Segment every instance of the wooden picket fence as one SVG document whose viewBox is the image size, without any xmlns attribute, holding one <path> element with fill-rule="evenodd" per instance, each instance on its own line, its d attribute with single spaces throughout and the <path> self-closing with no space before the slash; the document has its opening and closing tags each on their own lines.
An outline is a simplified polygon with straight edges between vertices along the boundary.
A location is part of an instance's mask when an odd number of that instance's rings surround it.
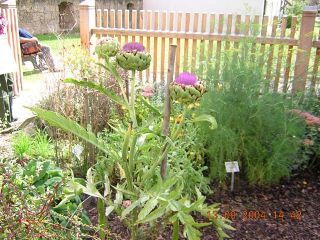
<svg viewBox="0 0 320 240">
<path fill-rule="evenodd" d="M 314 89 L 318 83 L 319 75 L 320 39 L 314 40 L 313 32 L 315 27 L 316 11 L 312 10 L 304 10 L 300 26 L 297 22 L 297 18 L 293 17 L 291 21 L 291 28 L 287 29 L 288 17 L 268 19 L 270 17 L 232 15 L 199 13 L 136 11 L 129 11 L 101 9 L 95 9 L 95 0 L 88 0 L 80 4 L 80 32 L 82 45 L 86 48 L 93 50 L 95 39 L 105 36 L 116 37 L 121 44 L 132 41 L 143 43 L 147 50 L 152 54 L 153 58 L 150 68 L 139 76 L 147 82 L 152 82 L 165 79 L 168 65 L 168 51 L 170 43 L 177 45 L 175 71 L 176 75 L 183 71 L 191 71 L 200 70 L 201 74 L 206 75 L 206 65 L 212 57 L 216 72 L 221 68 L 223 53 L 231 48 L 237 49 L 242 41 L 254 36 L 254 41 L 251 52 L 260 54 L 258 60 L 265 69 L 266 79 L 271 80 L 273 91 L 286 91 L 290 89 L 295 92 L 307 89 Z"/>
<path fill-rule="evenodd" d="M 16 2 L 15 0 L 7 0 L 7 1 L 0 3 L 0 13 L 4 15 L 5 18 L 8 22 L 8 29 L 7 33 L 8 39 L 9 44 L 13 52 L 14 58 L 16 63 L 18 67 L 18 71 L 13 73 L 14 89 L 14 94 L 16 95 L 20 93 L 22 91 L 23 85 L 22 86 L 23 80 L 22 61 L 20 48 L 20 44 L 18 30 L 18 16 Z"/>
</svg>

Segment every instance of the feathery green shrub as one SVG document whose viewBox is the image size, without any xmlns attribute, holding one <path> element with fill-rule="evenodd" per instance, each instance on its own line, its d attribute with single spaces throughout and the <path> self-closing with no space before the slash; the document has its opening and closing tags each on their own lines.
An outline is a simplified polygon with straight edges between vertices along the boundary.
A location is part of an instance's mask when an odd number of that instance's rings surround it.
<svg viewBox="0 0 320 240">
<path fill-rule="evenodd" d="M 304 127 L 300 119 L 290 114 L 289 110 L 293 107 L 290 99 L 282 95 L 265 91 L 266 82 L 264 78 L 263 70 L 252 55 L 249 44 L 241 43 L 241 47 L 236 50 L 225 53 L 219 78 L 215 80 L 213 76 L 217 76 L 216 71 L 211 71 L 212 75 L 208 84 L 211 88 L 204 97 L 199 112 L 212 114 L 217 119 L 218 128 L 212 132 L 203 126 L 202 136 L 207 146 L 207 153 L 211 178 L 222 181 L 226 180 L 225 161 L 239 161 L 241 172 L 251 184 L 270 184 L 278 181 L 285 176 L 289 176 L 300 145 L 300 137 L 303 133 Z"/>
</svg>

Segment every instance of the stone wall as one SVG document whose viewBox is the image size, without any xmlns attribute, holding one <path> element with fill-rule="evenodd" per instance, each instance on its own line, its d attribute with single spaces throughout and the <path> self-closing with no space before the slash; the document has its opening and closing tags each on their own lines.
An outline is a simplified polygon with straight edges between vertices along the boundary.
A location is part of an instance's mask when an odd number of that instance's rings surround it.
<svg viewBox="0 0 320 240">
<path fill-rule="evenodd" d="M 19 17 L 19 26 L 26 29 L 33 34 L 53 33 L 57 33 L 65 30 L 69 31 L 71 29 L 76 32 L 79 28 L 79 5 L 82 0 L 17 0 L 18 13 Z M 135 10 L 136 9 L 143 9 L 143 0 L 96 0 L 96 8 L 113 9 L 126 9 L 133 6 Z M 65 8 L 66 5 L 68 5 L 67 10 L 61 12 L 61 8 Z M 59 10 L 59 4 L 60 6 L 60 13 Z"/>
</svg>

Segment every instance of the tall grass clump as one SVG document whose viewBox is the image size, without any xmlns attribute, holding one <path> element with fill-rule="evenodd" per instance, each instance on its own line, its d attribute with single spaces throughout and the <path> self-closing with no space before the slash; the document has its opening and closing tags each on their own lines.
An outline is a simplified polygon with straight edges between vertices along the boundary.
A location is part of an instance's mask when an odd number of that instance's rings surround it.
<svg viewBox="0 0 320 240">
<path fill-rule="evenodd" d="M 280 94 L 267 92 L 266 87 L 270 81 L 264 79 L 263 68 L 255 60 L 258 56 L 253 56 L 248 43 L 241 43 L 241 47 L 224 54 L 222 67 L 218 74 L 212 67 L 208 79 L 209 91 L 204 97 L 199 111 L 212 114 L 217 120 L 219 126 L 214 132 L 203 127 L 202 137 L 207 146 L 207 151 L 209 170 L 211 178 L 222 182 L 226 179 L 225 162 L 230 161 L 239 161 L 242 175 L 252 184 L 270 184 L 278 181 L 285 176 L 289 176 L 299 148 L 304 127 L 300 120 L 291 114 L 292 102 L 288 97 Z"/>
</svg>

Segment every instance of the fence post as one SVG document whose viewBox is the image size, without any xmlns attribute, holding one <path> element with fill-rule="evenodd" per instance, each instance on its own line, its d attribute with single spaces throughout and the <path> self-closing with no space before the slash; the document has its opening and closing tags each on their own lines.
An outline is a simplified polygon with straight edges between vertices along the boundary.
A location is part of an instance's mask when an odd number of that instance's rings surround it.
<svg viewBox="0 0 320 240">
<path fill-rule="evenodd" d="M 20 45 L 18 29 L 19 29 L 18 22 L 18 15 L 17 11 L 16 0 L 8 0 L 1 3 L 0 1 L 0 11 L 4 16 L 8 22 L 8 29 L 7 34 L 8 38 L 8 42 L 10 46 L 13 53 L 14 58 L 18 68 L 17 72 L 13 72 L 14 91 L 14 95 L 15 95 L 19 94 L 22 89 L 23 74 L 22 73 L 22 60 L 21 56 Z"/>
<path fill-rule="evenodd" d="M 82 47 L 90 52 L 90 42 L 92 35 L 91 29 L 95 27 L 96 25 L 95 4 L 95 0 L 86 0 L 80 3 L 80 33 L 81 43 Z"/>
<path fill-rule="evenodd" d="M 301 23 L 300 36 L 297 55 L 295 66 L 294 75 L 294 79 L 292 91 L 293 93 L 302 92 L 305 90 L 309 63 L 313 40 L 313 33 L 315 25 L 315 22 L 317 11 L 307 6 L 304 10 Z"/>
</svg>

